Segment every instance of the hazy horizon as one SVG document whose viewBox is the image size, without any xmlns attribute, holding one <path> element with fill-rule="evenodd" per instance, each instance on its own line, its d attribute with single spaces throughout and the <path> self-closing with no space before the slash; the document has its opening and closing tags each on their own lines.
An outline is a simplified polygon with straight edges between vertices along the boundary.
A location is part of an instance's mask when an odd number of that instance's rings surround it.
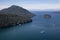
<svg viewBox="0 0 60 40">
<path fill-rule="evenodd" d="M 15 5 L 20 6 L 28 10 L 60 10 L 60 0 L 0 0 L 0 10 L 6 8 L 7 8 L 12 5 Z"/>
</svg>

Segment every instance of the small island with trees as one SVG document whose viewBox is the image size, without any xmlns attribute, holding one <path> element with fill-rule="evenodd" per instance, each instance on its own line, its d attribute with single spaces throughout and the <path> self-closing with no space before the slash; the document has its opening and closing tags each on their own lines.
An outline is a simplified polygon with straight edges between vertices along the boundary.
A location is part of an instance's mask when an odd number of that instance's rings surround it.
<svg viewBox="0 0 60 40">
<path fill-rule="evenodd" d="M 51 15 L 47 14 L 45 14 L 44 17 L 46 19 L 50 19 L 51 17 Z"/>
</svg>

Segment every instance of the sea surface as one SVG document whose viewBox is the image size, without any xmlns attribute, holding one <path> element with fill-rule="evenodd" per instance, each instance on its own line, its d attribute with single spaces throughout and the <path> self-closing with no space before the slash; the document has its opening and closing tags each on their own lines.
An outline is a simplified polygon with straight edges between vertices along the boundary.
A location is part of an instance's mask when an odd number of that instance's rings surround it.
<svg viewBox="0 0 60 40">
<path fill-rule="evenodd" d="M 33 21 L 29 23 L 21 25 L 14 26 L 7 28 L 0 28 L 0 40 L 60 40 L 60 14 L 58 13 L 49 12 L 45 11 L 47 12 L 43 11 L 31 11 L 31 12 L 37 15 L 31 19 L 33 20 Z M 44 18 L 44 15 L 47 14 L 51 15 L 51 18 L 47 19 L 49 18 Z"/>
</svg>

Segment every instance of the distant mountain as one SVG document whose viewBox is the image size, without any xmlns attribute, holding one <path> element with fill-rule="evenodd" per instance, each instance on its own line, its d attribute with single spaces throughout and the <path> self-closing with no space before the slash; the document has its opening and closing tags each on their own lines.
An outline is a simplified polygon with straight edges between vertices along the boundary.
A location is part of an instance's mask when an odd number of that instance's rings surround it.
<svg viewBox="0 0 60 40">
<path fill-rule="evenodd" d="M 30 22 L 32 22 L 32 19 L 31 18 L 36 15 L 34 14 L 33 14 L 27 10 L 21 7 L 14 5 L 11 6 L 11 7 L 4 9 L 0 11 L 0 27 L 11 26 L 11 25 L 24 24 Z"/>
<path fill-rule="evenodd" d="M 30 17 L 31 17 L 35 14 L 33 14 L 27 10 L 21 7 L 14 5 L 11 6 L 11 7 L 4 9 L 0 11 L 0 14 L 15 14 L 19 16 L 23 16 L 24 15 Z"/>
</svg>

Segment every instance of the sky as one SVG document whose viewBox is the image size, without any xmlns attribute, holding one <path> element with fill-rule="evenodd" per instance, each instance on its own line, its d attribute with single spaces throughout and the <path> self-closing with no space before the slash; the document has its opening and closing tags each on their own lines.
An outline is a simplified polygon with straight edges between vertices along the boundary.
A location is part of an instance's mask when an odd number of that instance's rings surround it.
<svg viewBox="0 0 60 40">
<path fill-rule="evenodd" d="M 6 8 L 7 8 L 12 5 L 15 5 L 20 6 L 26 9 L 31 10 L 52 10 L 50 9 L 55 10 L 60 10 L 60 0 L 0 0 L 0 10 Z"/>
</svg>

